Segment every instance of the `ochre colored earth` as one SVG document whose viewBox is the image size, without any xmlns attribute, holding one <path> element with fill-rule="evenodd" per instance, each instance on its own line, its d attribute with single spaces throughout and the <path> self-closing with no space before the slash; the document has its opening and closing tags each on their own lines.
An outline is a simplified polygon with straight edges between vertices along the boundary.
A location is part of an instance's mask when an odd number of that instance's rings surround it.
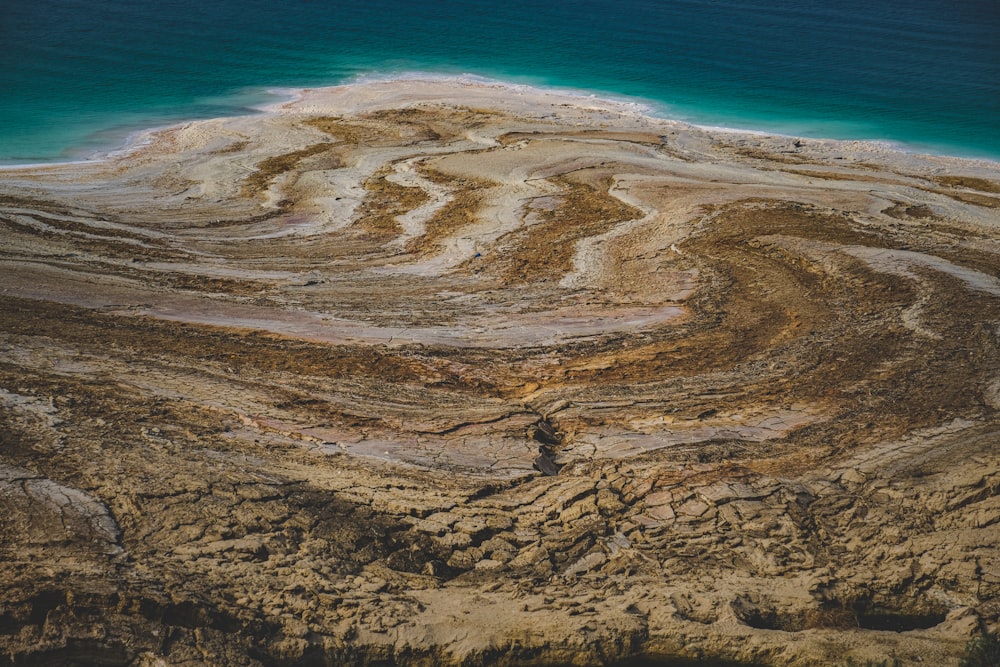
<svg viewBox="0 0 1000 667">
<path fill-rule="evenodd" d="M 896 658 L 904 664 L 955 665 L 969 638 L 1000 623 L 1000 165 L 899 153 L 875 145 L 713 132 L 640 115 L 615 103 L 446 82 L 394 82 L 312 91 L 268 114 L 191 123 L 153 133 L 128 151 L 90 162 L 4 170 L 0 185 L 0 665 L 466 665 L 603 665 L 647 658 L 665 664 L 817 665 Z"/>
</svg>

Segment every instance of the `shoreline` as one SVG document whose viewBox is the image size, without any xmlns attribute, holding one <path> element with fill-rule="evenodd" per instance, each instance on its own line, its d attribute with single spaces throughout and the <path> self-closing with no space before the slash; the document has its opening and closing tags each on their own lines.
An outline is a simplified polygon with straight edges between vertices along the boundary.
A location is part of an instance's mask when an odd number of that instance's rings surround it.
<svg viewBox="0 0 1000 667">
<path fill-rule="evenodd" d="M 100 162 L 126 155 L 151 141 L 155 135 L 194 123 L 278 112 L 311 92 L 359 88 L 389 84 L 449 84 L 478 87 L 537 97 L 565 98 L 584 108 L 586 103 L 621 107 L 622 113 L 631 113 L 653 120 L 679 124 L 711 134 L 797 140 L 857 147 L 869 150 L 919 158 L 923 156 L 959 160 L 990 168 L 1000 165 L 1000 156 L 981 156 L 951 152 L 946 147 L 938 151 L 920 144 L 883 139 L 821 137 L 773 130 L 701 123 L 670 114 L 669 106 L 656 100 L 617 95 L 608 91 L 591 91 L 579 88 L 525 84 L 482 76 L 470 73 L 454 74 L 417 71 L 381 74 L 357 74 L 346 81 L 329 85 L 298 87 L 263 87 L 252 89 L 256 94 L 286 98 L 245 107 L 248 112 L 217 116 L 195 117 L 126 130 L 123 125 L 123 141 L 84 153 L 82 157 L 49 161 L 4 163 L 0 158 L 0 172 L 21 169 L 30 169 Z M 106 132 L 118 134 L 112 126 Z M 238 94 L 247 95 L 246 88 Z M 64 150 L 72 153 L 72 146 Z"/>
<path fill-rule="evenodd" d="M 1000 247 L 997 243 L 1000 168 L 947 157 L 911 156 L 864 144 L 713 132 L 643 114 L 627 104 L 482 83 L 420 80 L 309 89 L 260 114 L 190 122 L 136 137 L 136 145 L 105 160 L 8 172 L 0 181 L 0 346 L 0 436 L 11 443 L 0 462 L 0 502 L 7 539 L 0 577 L 7 595 L 0 651 L 25 665 L 53 655 L 123 664 L 290 664 L 515 667 L 620 664 L 646 656 L 789 667 L 887 658 L 953 665 L 977 628 L 1000 626 L 998 565 L 1000 389 Z"/>
</svg>

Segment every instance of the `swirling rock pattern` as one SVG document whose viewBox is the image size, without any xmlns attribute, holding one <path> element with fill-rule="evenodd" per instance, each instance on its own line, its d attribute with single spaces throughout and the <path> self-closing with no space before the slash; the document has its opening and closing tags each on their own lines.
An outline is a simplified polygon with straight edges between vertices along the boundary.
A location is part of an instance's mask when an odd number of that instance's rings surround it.
<svg viewBox="0 0 1000 667">
<path fill-rule="evenodd" d="M 1000 327 L 1000 172 L 995 164 L 903 155 L 881 147 L 707 131 L 643 116 L 624 105 L 485 85 L 400 81 L 312 91 L 265 115 L 197 122 L 152 133 L 130 150 L 94 162 L 5 170 L 0 181 L 0 582 L 0 644 L 8 664 L 237 665 L 599 664 L 639 656 L 727 659 L 755 664 L 817 664 L 846 657 L 953 660 L 973 631 L 1000 621 Z"/>
</svg>

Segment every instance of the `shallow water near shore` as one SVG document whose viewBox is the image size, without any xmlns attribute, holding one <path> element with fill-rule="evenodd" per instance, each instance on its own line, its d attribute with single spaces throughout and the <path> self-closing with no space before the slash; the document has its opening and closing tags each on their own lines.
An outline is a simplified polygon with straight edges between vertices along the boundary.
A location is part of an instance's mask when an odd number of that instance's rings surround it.
<svg viewBox="0 0 1000 667">
<path fill-rule="evenodd" d="M 337 1 L 289 4 L 258 0 L 197 3 L 192 0 L 136 1 L 41 0 L 30 3 L 5 3 L 0 42 L 0 163 L 40 162 L 75 158 L 120 144 L 131 130 L 189 119 L 244 113 L 265 101 L 269 88 L 330 85 L 371 77 L 390 77 L 416 71 L 455 75 L 467 73 L 512 82 L 583 90 L 604 96 L 627 96 L 652 102 L 655 113 L 701 124 L 756 129 L 800 136 L 889 141 L 911 150 L 1000 158 L 1000 42 L 1000 9 L 990 0 L 960 0 L 945 7 L 930 0 L 866 3 L 854 0 L 833 6 L 820 1 L 644 0 L 542 4 L 520 0 L 507 3 L 449 0 L 432 4 L 379 0 L 359 5 Z"/>
</svg>

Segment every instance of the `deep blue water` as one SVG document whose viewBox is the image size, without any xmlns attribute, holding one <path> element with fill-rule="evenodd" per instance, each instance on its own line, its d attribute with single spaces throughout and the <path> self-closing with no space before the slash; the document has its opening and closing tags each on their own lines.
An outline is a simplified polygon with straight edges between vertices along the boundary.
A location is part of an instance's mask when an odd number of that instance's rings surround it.
<svg viewBox="0 0 1000 667">
<path fill-rule="evenodd" d="M 768 130 L 801 136 L 887 140 L 910 149 L 1000 159 L 1000 0 L 525 0 L 347 1 L 331 0 L 0 0 L 0 162 L 32 162 L 71 158 L 120 143 L 128 131 L 183 119 L 237 113 L 265 100 L 265 89 L 342 83 L 360 76 L 388 76 L 415 71 L 476 75 L 515 82 L 586 90 L 609 96 L 633 96 L 651 102 L 656 113 L 702 124 Z"/>
</svg>

